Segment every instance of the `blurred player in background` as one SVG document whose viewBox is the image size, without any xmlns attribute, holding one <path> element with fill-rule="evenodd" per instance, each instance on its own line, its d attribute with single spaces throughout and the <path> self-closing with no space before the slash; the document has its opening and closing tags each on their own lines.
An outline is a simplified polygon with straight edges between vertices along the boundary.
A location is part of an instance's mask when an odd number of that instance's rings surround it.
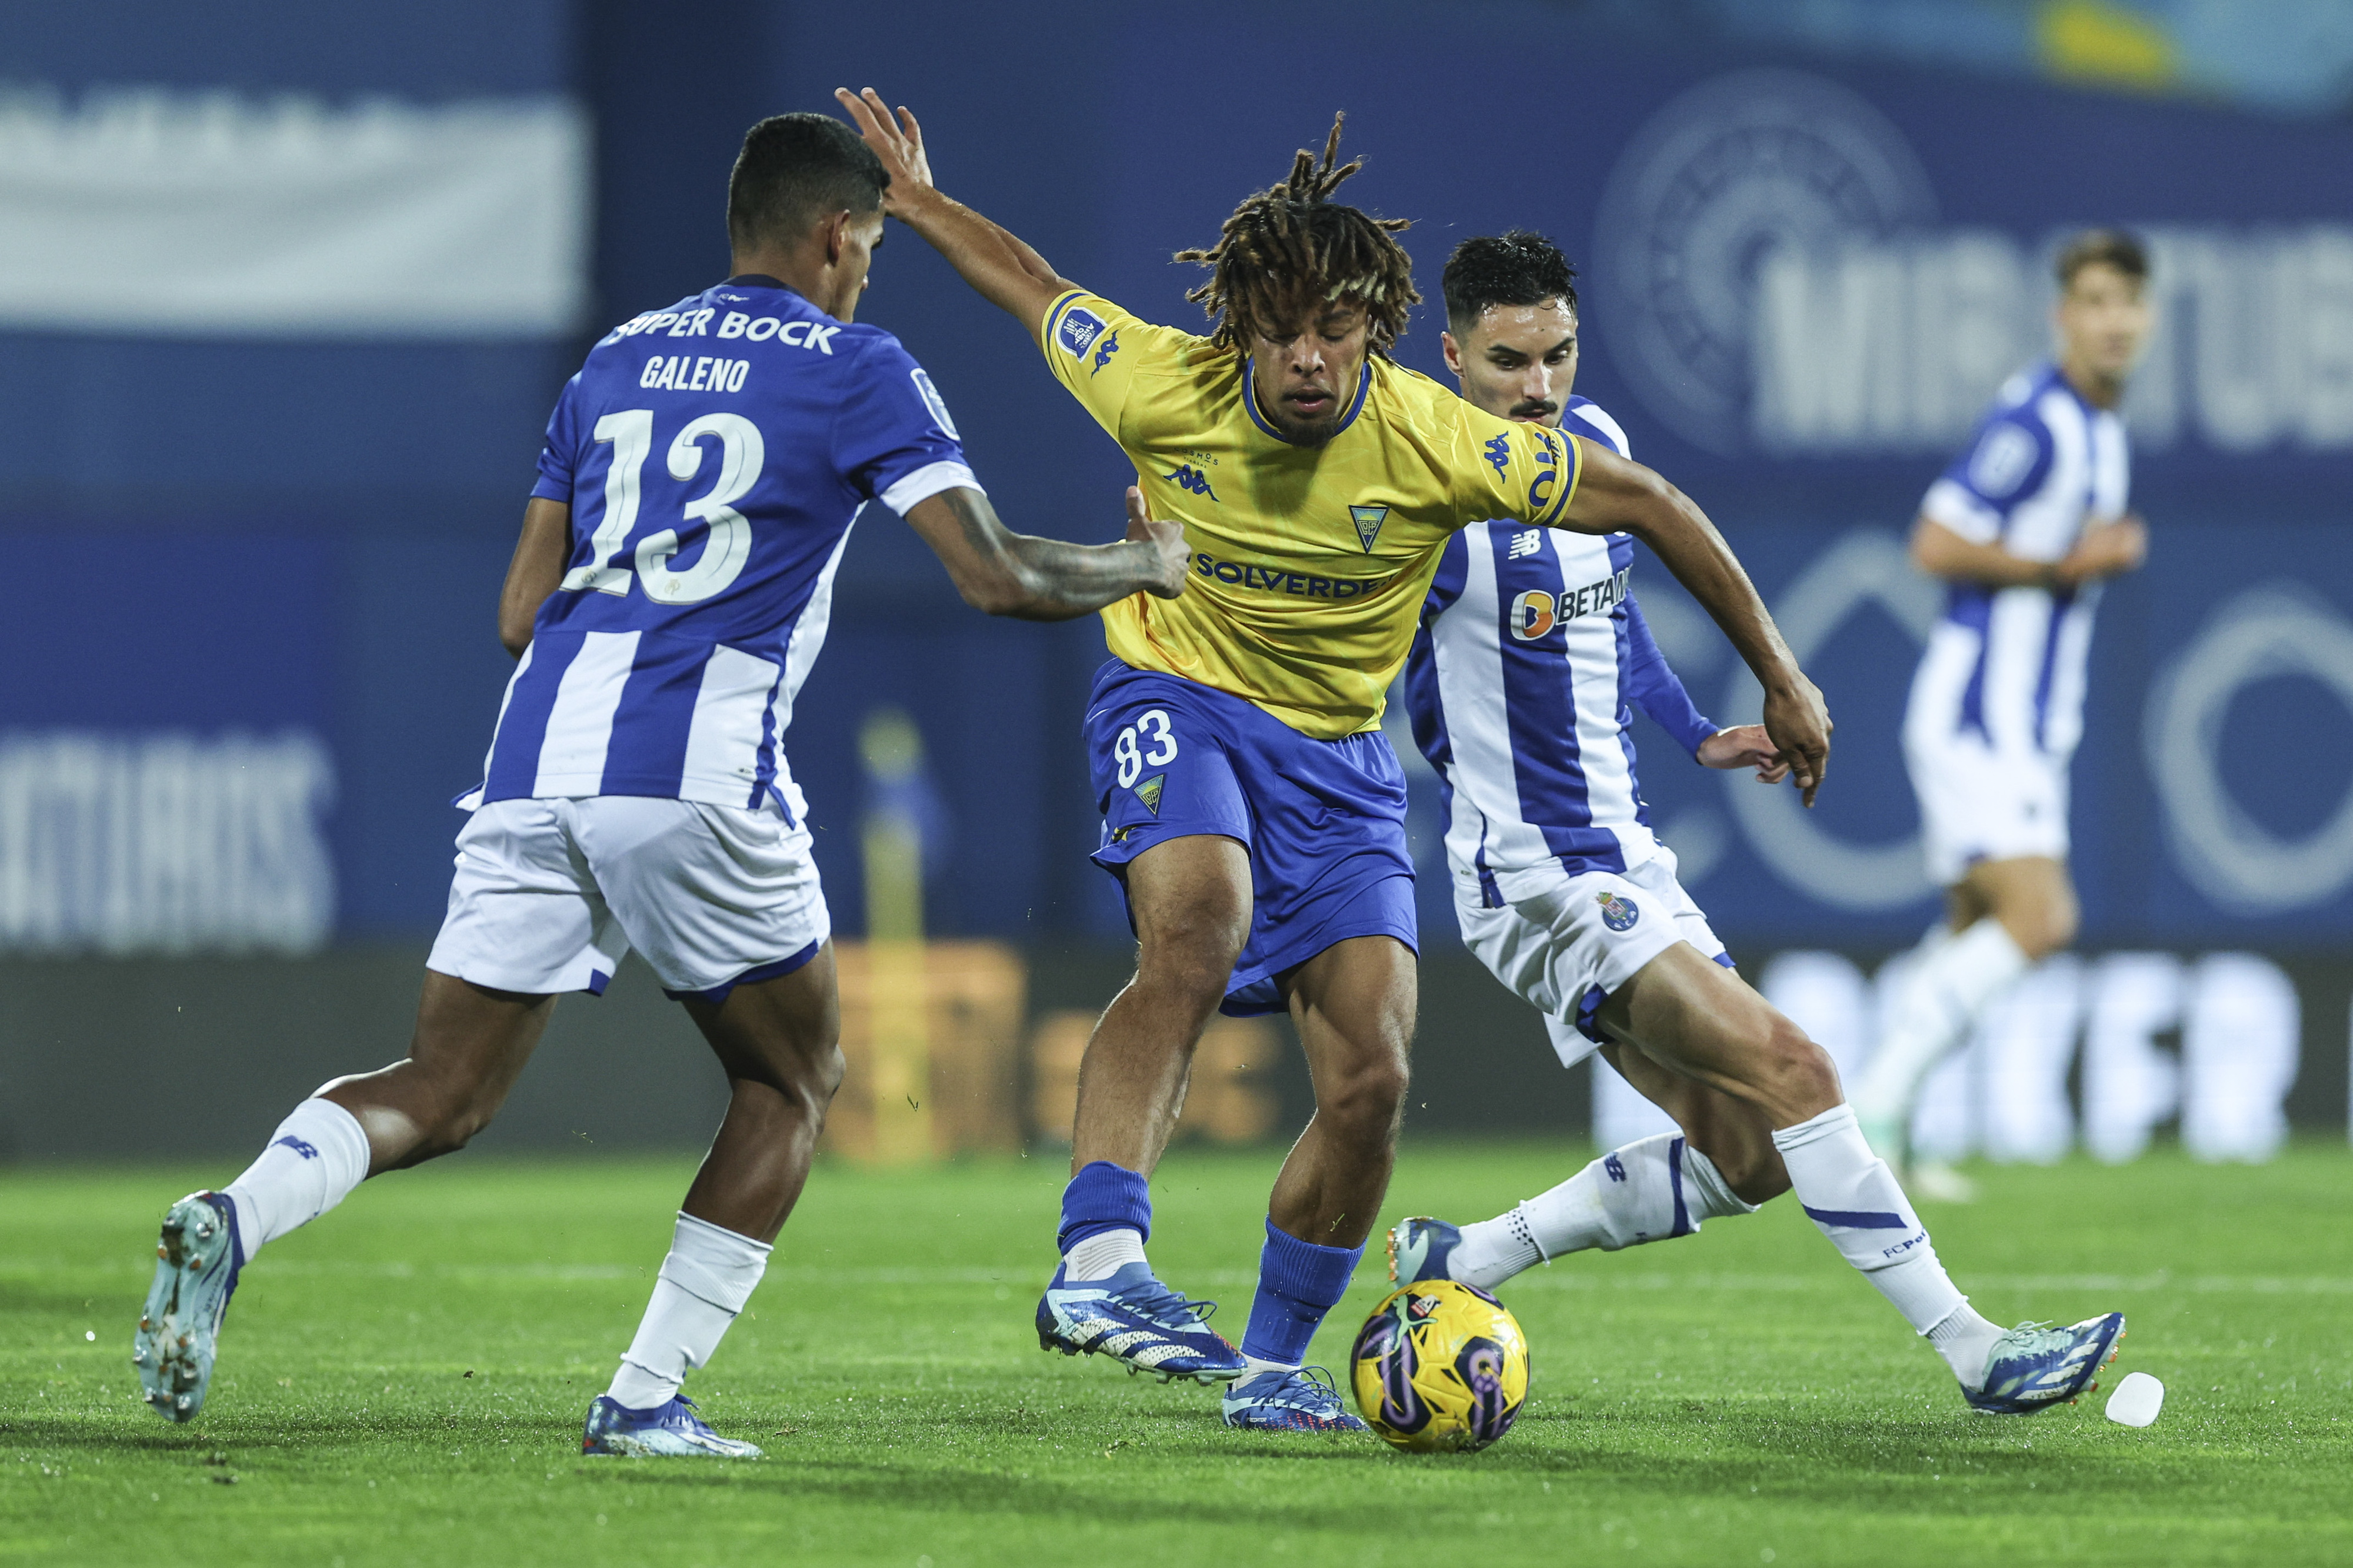
<svg viewBox="0 0 2353 1568">
<path fill-rule="evenodd" d="M 2145 247 L 2132 236 L 2100 229 L 2075 236 L 2058 255 L 2057 359 L 2021 373 L 2004 386 L 1968 448 L 1927 491 L 1911 543 L 1915 563 L 1947 584 L 1947 605 L 1913 681 L 1904 729 L 1905 753 L 1920 806 L 1929 873 L 1947 891 L 1947 917 L 1914 952 L 1855 1098 L 1868 1138 L 1902 1165 L 1919 1086 L 1936 1064 L 1964 1043 L 1989 1006 L 2032 965 L 2073 941 L 2079 909 L 2068 869 L 2068 765 L 2081 732 L 2088 648 L 2101 582 L 2140 566 L 2147 545 L 2143 523 L 2126 512 L 2129 450 L 2118 405 L 2151 325 Z M 1942 1166 L 1912 1167 L 1926 1195 L 1967 1198 L 1967 1181 Z"/>
<path fill-rule="evenodd" d="M 730 279 L 616 330 L 597 344 L 558 399 L 500 607 L 501 638 L 519 658 L 459 845 L 448 916 L 430 956 L 410 1055 L 383 1070 L 332 1080 L 288 1116 L 255 1163 L 223 1192 L 195 1194 L 171 1207 L 133 1359 L 152 1406 L 185 1422 L 204 1405 L 222 1314 L 241 1270 L 263 1246 L 332 1208 L 365 1177 L 455 1152 L 491 1120 L 533 1051 L 560 992 L 600 992 L 633 945 L 707 1037 L 732 1085 L 725 1120 L 686 1197 L 641 1326 L 586 1425 L 585 1453 L 758 1457 L 754 1446 L 717 1436 L 679 1392 L 749 1299 L 806 1179 L 812 1147 L 842 1071 L 829 923 L 801 798 L 780 747 L 796 694 L 825 637 L 833 578 L 857 514 L 876 500 L 905 518 L 942 558 L 966 601 L 993 614 L 1066 619 L 1137 594 L 1179 595 L 1188 580 L 1179 531 L 1148 520 L 1132 489 L 1127 542 L 1087 548 L 1008 533 L 972 475 L 947 409 L 924 373 L 888 331 L 852 323 L 881 230 L 885 171 L 838 119 L 799 113 L 764 121 L 749 132 L 729 184 Z"/>
<path fill-rule="evenodd" d="M 1194 579 L 1181 601 L 1128 600 L 1104 612 L 1113 660 L 1099 673 L 1085 726 L 1106 830 L 1095 860 L 1121 879 L 1139 943 L 1137 975 L 1103 1015 L 1083 1060 L 1057 1271 L 1038 1309 L 1041 1344 L 1207 1382 L 1230 1380 L 1222 1414 L 1236 1427 L 1362 1430 L 1320 1371 L 1301 1365 L 1315 1328 L 1346 1289 L 1388 1187 L 1416 1005 L 1415 918 L 1401 769 L 1378 727 L 1386 689 L 1403 663 L 1440 551 L 1459 529 L 1493 518 L 1582 535 L 1624 531 L 1646 540 L 1725 627 L 1766 686 L 1767 724 L 1810 790 L 1827 757 L 1827 718 L 1750 586 L 1706 520 L 1651 473 L 1534 423 L 1496 418 L 1394 363 L 1388 353 L 1418 297 L 1397 227 L 1332 198 L 1358 164 L 1337 163 L 1337 122 L 1320 159 L 1302 151 L 1287 180 L 1242 202 L 1213 247 L 1179 256 L 1212 268 L 1192 297 L 1215 321 L 1207 338 L 1150 323 L 1064 279 L 1027 245 L 933 188 L 914 117 L 845 92 L 839 96 L 894 175 L 886 205 L 1037 339 L 1053 374 L 1121 444 L 1159 509 L 1186 525 Z M 1150 1176 L 1178 1114 L 1195 1043 L 1219 1007 L 1229 1013 L 1290 1012 L 1308 1058 L 1318 1105 L 1272 1189 L 1255 1301 L 1239 1353 L 1200 1322 L 1208 1309 L 1159 1283 L 1146 1260 Z"/>
<path fill-rule="evenodd" d="M 1459 1227 L 1432 1218 L 1409 1218 L 1389 1234 L 1392 1279 L 1454 1279 L 1489 1290 L 1538 1262 L 1586 1248 L 1612 1249 L 1696 1233 L 1705 1219 L 1744 1214 L 1794 1187 L 1810 1219 L 1943 1356 L 1976 1408 L 2021 1414 L 2078 1395 L 2112 1355 L 2125 1321 L 2113 1313 L 2063 1330 L 1999 1330 L 1954 1287 L 1891 1170 L 1867 1145 L 1827 1054 L 1733 972 L 1724 946 L 1677 879 L 1675 856 L 1652 835 L 1636 779 L 1631 710 L 1647 712 L 1704 766 L 1757 769 L 1763 783 L 1778 784 L 1791 766 L 1762 727 L 1719 728 L 1700 716 L 1652 640 L 1630 587 L 1634 542 L 1497 521 L 1467 530 L 1446 542 L 1405 677 L 1417 742 L 1443 781 L 1456 909 L 1465 943 L 1503 982 L 1539 1008 L 1565 1067 L 1596 1052 L 1680 1127 L 1605 1153 L 1563 1184 L 1490 1220 Z M 1462 242 L 1445 270 L 1446 360 L 1469 400 L 1503 417 L 1545 425 L 1626 458 L 1624 432 L 1602 409 L 1570 393 L 1580 345 L 1573 268 L 1548 239 L 1518 231 Z"/>
</svg>

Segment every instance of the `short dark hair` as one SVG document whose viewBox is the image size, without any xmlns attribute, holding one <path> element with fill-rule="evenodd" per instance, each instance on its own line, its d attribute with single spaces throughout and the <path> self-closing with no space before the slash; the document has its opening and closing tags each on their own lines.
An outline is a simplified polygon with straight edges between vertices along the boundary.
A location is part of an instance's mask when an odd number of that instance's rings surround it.
<svg viewBox="0 0 2353 1568">
<path fill-rule="evenodd" d="M 878 210 L 891 178 L 876 154 L 841 121 L 820 113 L 795 112 L 766 118 L 750 128 L 730 177 L 727 215 L 730 240 L 740 249 L 797 239 L 827 214 L 846 210 L 862 214 Z"/>
<path fill-rule="evenodd" d="M 2053 270 L 2063 291 L 2068 289 L 2083 268 L 2094 265 L 2106 265 L 2137 282 L 2145 281 L 2150 270 L 2146 246 L 2137 237 L 2123 230 L 2100 228 L 2084 231 L 2072 237 L 2059 250 Z"/>
<path fill-rule="evenodd" d="M 1514 228 L 1499 235 L 1471 237 L 1457 246 L 1442 271 L 1442 287 L 1451 329 L 1459 333 L 1469 330 L 1491 306 L 1538 306 L 1553 299 L 1564 300 L 1572 312 L 1577 312 L 1576 270 L 1556 245 L 1542 234 Z"/>
<path fill-rule="evenodd" d="M 1332 198 L 1338 186 L 1361 169 L 1363 160 L 1336 161 L 1345 114 L 1335 116 L 1320 163 L 1308 150 L 1298 150 L 1287 181 L 1246 197 L 1225 222 L 1216 246 L 1177 251 L 1174 259 L 1210 267 L 1210 279 L 1187 293 L 1214 321 L 1211 342 L 1246 353 L 1254 336 L 1287 325 L 1294 311 L 1355 300 L 1368 315 L 1368 352 L 1387 357 L 1406 328 L 1409 309 L 1421 299 L 1412 283 L 1410 258 L 1393 236 L 1410 226 L 1409 220 L 1376 217 Z"/>
</svg>

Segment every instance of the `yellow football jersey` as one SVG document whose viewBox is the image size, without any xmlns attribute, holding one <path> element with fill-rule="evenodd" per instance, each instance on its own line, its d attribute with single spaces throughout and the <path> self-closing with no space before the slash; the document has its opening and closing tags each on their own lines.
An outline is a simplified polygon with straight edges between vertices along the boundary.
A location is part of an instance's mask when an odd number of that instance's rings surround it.
<svg viewBox="0 0 2353 1568">
<path fill-rule="evenodd" d="M 1103 610 L 1110 651 L 1132 666 L 1184 677 L 1249 700 L 1306 735 L 1331 740 L 1378 726 L 1387 689 L 1407 655 L 1443 542 L 1457 529 L 1496 518 L 1552 526 L 1565 515 L 1582 465 L 1577 441 L 1555 430 L 1487 415 L 1431 379 L 1371 356 L 1336 436 L 1319 447 L 1283 442 L 1254 404 L 1246 361 L 1198 336 L 1145 322 L 1098 296 L 1073 290 L 1053 302 L 1042 339 L 1050 367 L 1129 455 L 1155 515 L 1184 523 L 1195 574 L 1175 601 L 1140 594 Z"/>
</svg>

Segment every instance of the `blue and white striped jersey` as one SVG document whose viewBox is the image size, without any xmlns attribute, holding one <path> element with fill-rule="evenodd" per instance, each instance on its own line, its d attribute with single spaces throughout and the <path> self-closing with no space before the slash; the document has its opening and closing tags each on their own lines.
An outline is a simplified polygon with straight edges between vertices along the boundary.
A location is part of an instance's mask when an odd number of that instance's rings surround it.
<svg viewBox="0 0 2353 1568">
<path fill-rule="evenodd" d="M 565 577 L 537 615 L 533 641 L 510 682 L 480 787 L 458 801 L 464 808 L 507 798 L 647 795 L 752 807 L 772 798 L 796 820 L 802 810 L 780 747 L 797 694 L 824 643 L 836 572 L 858 513 L 874 499 L 900 512 L 953 486 L 977 488 L 947 409 L 927 375 L 887 331 L 838 321 L 771 278 L 745 276 L 622 325 L 598 342 L 561 395 L 549 426 L 533 496 L 570 503 L 572 548 Z"/>
<path fill-rule="evenodd" d="M 1913 686 L 1905 721 L 1907 744 L 1934 744 L 1938 736 L 1974 735 L 1998 751 L 2065 760 L 2080 737 L 2085 676 L 2097 584 L 2055 593 L 2031 586 L 2000 590 L 1955 583 Z M 2031 561 L 2057 561 L 2071 551 L 2088 521 L 2117 518 L 2126 508 L 2130 456 L 2120 415 L 2087 404 L 2054 365 L 2045 363 L 2010 378 L 1966 450 L 1931 487 L 1923 501 L 1922 514 L 1976 543 L 1993 543 Z"/>
<path fill-rule="evenodd" d="M 1461 531 L 1445 545 L 1404 677 L 1416 742 L 1440 776 L 1447 822 L 1446 847 L 1459 892 L 1495 908 L 1554 886 L 1562 873 L 1630 869 L 1654 858 L 1657 847 L 1639 790 L 1630 720 L 1638 707 L 1693 752 L 1718 727 L 1701 716 L 1662 655 L 1630 590 L 1633 541 L 1493 521 Z M 1619 424 L 1588 399 L 1570 397 L 1560 428 L 1630 456 Z"/>
</svg>

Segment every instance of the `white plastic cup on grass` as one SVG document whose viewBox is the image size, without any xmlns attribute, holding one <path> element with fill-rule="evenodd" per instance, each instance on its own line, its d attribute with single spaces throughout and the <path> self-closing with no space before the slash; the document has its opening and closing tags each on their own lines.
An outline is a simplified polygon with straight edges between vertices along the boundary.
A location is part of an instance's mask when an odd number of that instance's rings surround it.
<svg viewBox="0 0 2353 1568">
<path fill-rule="evenodd" d="M 2104 1410 L 2108 1420 L 2131 1427 L 2145 1428 L 2155 1423 L 2162 1407 L 2165 1394 L 2164 1385 L 2159 1380 L 2145 1373 L 2135 1372 L 2126 1375 L 2116 1387 Z"/>
</svg>

